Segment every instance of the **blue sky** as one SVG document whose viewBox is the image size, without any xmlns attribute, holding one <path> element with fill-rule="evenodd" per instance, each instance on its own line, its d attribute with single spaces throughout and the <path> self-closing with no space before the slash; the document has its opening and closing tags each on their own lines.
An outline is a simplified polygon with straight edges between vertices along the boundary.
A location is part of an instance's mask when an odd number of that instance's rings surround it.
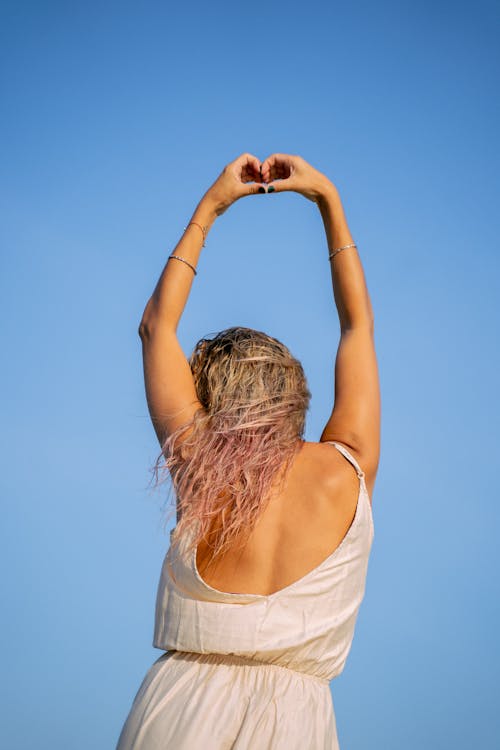
<svg viewBox="0 0 500 750">
<path fill-rule="evenodd" d="M 498 4 L 481 0 L 475 3 L 222 3 L 2 3 L 2 67 L 1 297 L 3 366 L 0 372 L 2 435 L 3 672 L 2 733 L 8 748 L 113 748 L 143 675 L 161 652 L 152 648 L 154 597 L 168 538 L 160 524 L 161 495 L 148 493 L 149 472 L 158 448 L 145 403 L 138 323 L 165 261 L 201 197 L 225 164 L 246 150 L 262 159 L 276 151 L 301 155 L 336 183 L 362 260 L 374 310 L 382 399 L 382 454 L 373 500 L 375 535 L 365 594 L 346 671 L 331 684 L 340 742 L 347 750 L 497 747 L 498 601 L 498 324 L 499 55 L 497 50 Z M 318 440 L 332 407 L 334 362 L 339 334 L 322 224 L 316 206 L 296 194 L 242 198 L 212 225 L 178 334 L 187 355 L 199 337 L 235 324 L 259 328 L 283 340 L 303 363 L 312 393 L 306 440 Z"/>
</svg>

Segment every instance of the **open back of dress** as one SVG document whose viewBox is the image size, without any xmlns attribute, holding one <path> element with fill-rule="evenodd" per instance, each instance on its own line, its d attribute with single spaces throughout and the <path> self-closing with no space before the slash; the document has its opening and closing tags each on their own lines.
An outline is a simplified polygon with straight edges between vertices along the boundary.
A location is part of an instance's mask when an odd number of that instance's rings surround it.
<svg viewBox="0 0 500 750">
<path fill-rule="evenodd" d="M 153 646 L 166 651 L 149 669 L 136 695 L 118 742 L 117 750 L 151 750 L 155 748 L 182 750 L 252 750 L 335 750 L 339 748 L 333 703 L 328 683 L 342 672 L 352 644 L 358 611 L 364 595 L 368 562 L 374 535 L 372 511 L 363 473 L 355 459 L 343 445 L 332 442 L 355 468 L 361 483 L 354 519 L 342 541 L 323 562 L 297 581 L 270 595 L 226 593 L 209 586 L 199 575 L 196 566 L 196 552 L 187 554 L 188 538 L 168 550 L 163 563 L 157 592 Z"/>
</svg>

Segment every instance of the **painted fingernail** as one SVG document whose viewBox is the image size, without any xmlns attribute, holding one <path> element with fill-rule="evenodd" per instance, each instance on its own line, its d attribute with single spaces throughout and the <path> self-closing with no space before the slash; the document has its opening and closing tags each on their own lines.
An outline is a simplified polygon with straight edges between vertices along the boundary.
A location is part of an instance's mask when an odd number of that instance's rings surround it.
<svg viewBox="0 0 500 750">
<path fill-rule="evenodd" d="M 258 192 L 261 193 L 265 193 L 266 191 L 264 187 L 260 186 L 258 189 Z"/>
<path fill-rule="evenodd" d="M 269 186 L 268 189 L 267 193 L 273 192 L 275 191 L 275 187 L 273 186 Z"/>
</svg>

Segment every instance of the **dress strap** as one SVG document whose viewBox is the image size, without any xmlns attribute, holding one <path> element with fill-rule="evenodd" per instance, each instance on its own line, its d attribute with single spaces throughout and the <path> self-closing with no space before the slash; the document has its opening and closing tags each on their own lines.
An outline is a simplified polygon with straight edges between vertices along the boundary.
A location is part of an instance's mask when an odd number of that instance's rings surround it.
<svg viewBox="0 0 500 750">
<path fill-rule="evenodd" d="M 325 442 L 333 444 L 345 457 L 354 467 L 359 478 L 364 478 L 364 474 L 355 458 L 351 454 L 346 447 L 341 444 L 334 441 L 325 441 Z"/>
</svg>

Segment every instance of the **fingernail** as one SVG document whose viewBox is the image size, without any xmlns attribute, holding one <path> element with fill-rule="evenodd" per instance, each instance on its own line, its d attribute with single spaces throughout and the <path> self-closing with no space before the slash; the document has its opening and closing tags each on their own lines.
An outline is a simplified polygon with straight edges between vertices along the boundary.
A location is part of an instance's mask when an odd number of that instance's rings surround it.
<svg viewBox="0 0 500 750">
<path fill-rule="evenodd" d="M 269 186 L 268 189 L 267 193 L 273 192 L 275 191 L 275 187 L 273 186 Z"/>
<path fill-rule="evenodd" d="M 260 186 L 258 189 L 258 192 L 261 193 L 265 193 L 266 191 L 264 187 Z"/>
</svg>

